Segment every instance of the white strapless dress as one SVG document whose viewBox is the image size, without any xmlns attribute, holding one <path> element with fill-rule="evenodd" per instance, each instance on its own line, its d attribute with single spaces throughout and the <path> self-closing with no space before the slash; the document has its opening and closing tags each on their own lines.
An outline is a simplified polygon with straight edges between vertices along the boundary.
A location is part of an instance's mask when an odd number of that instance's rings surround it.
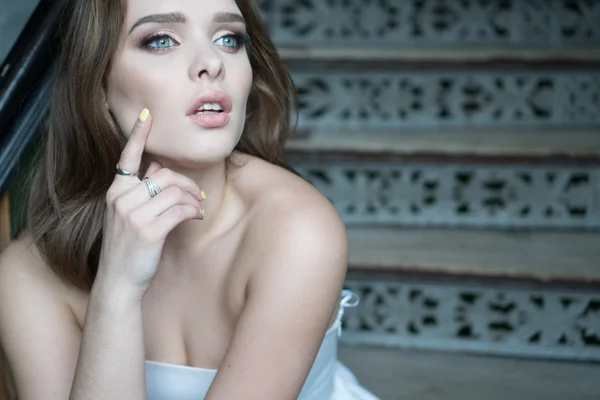
<svg viewBox="0 0 600 400">
<path fill-rule="evenodd" d="M 358 296 L 352 292 L 344 290 L 341 296 L 339 311 L 336 320 L 326 333 L 315 360 L 299 396 L 298 400 L 380 400 L 362 386 L 361 386 L 354 374 L 338 361 L 337 356 L 338 337 L 341 333 L 341 318 L 346 307 L 355 307 L 358 303 Z M 204 399 L 218 370 L 177 365 L 151 361 L 146 361 L 145 365 L 146 377 L 147 400 L 199 400 Z"/>
</svg>

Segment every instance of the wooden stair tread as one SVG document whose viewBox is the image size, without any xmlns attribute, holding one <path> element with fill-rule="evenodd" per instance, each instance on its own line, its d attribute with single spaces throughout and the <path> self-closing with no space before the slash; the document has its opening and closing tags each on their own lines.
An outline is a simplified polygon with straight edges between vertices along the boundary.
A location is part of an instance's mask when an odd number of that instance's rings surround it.
<svg viewBox="0 0 600 400">
<path fill-rule="evenodd" d="M 571 232 L 533 231 L 525 232 L 466 229 L 413 228 L 399 227 L 348 227 L 349 251 L 349 264 L 351 269 L 400 270 L 414 272 L 516 278 L 531 278 L 544 281 L 553 280 L 578 281 L 600 281 L 600 232 Z"/>
<path fill-rule="evenodd" d="M 474 63 L 504 60 L 511 60 L 527 62 L 563 61 L 578 62 L 600 62 L 600 50 L 595 46 L 578 46 L 572 45 L 567 48 L 544 48 L 523 46 L 519 47 L 469 46 L 444 47 L 428 46 L 415 47 L 407 46 L 355 46 L 351 45 L 331 47 L 321 46 L 296 46 L 278 42 L 278 52 L 282 59 L 297 61 L 371 61 L 375 60 L 386 61 L 417 62 L 443 62 Z"/>
<path fill-rule="evenodd" d="M 379 132 L 312 132 L 304 137 L 291 138 L 288 142 L 286 148 L 293 151 L 329 151 L 375 153 L 394 153 L 406 155 L 423 153 L 427 154 L 501 156 L 528 156 L 541 157 L 555 155 L 587 157 L 600 155 L 600 128 L 582 130 L 555 130 L 547 129 L 543 131 L 533 129 L 523 130 L 463 131 Z"/>
<path fill-rule="evenodd" d="M 453 399 L 471 400 L 476 399 L 496 400 L 515 399 L 535 399 L 556 400 L 573 399 L 588 400 L 596 398 L 600 390 L 600 380 L 594 377 L 600 376 L 600 365 L 596 363 L 570 362 L 557 362 L 541 359 L 518 357 L 491 357 L 488 350 L 479 355 L 459 353 L 456 348 L 451 352 L 431 351 L 383 346 L 373 346 L 343 343 L 347 339 L 342 334 L 339 352 L 340 361 L 350 369 L 364 386 L 382 399 L 396 399 L 400 398 L 426 400 Z M 412 320 L 412 315 L 397 315 L 403 321 Z M 414 335 L 426 343 L 428 339 L 426 335 Z"/>
</svg>

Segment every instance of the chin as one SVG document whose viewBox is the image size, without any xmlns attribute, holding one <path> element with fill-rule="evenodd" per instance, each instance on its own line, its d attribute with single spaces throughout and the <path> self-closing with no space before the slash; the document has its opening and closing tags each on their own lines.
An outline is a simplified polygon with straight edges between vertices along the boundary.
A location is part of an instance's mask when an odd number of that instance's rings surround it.
<svg viewBox="0 0 600 400">
<path fill-rule="evenodd" d="M 159 160 L 163 159 L 168 164 L 180 165 L 187 168 L 199 168 L 208 164 L 217 164 L 225 160 L 234 150 L 238 142 L 239 138 L 225 135 L 215 138 L 205 137 L 199 138 L 190 143 L 182 141 L 176 144 L 172 142 L 152 145 L 154 146 L 148 146 L 148 154 L 156 156 Z"/>
<path fill-rule="evenodd" d="M 232 121 L 222 128 L 206 129 L 202 128 L 195 124 L 191 126 L 187 124 L 177 127 L 170 125 L 168 132 L 177 132 L 177 134 L 161 134 L 168 131 L 157 124 L 148 140 L 146 150 L 148 154 L 153 155 L 159 159 L 163 159 L 165 163 L 184 166 L 188 168 L 192 167 L 218 163 L 223 161 L 233 152 L 239 141 L 244 126 L 237 121 Z"/>
</svg>

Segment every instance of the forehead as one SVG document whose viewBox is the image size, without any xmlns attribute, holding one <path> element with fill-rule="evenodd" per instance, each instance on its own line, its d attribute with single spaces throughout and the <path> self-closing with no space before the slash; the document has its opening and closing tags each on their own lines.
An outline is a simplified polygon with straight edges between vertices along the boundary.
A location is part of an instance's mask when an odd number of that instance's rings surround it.
<svg viewBox="0 0 600 400">
<path fill-rule="evenodd" d="M 209 23 L 215 13 L 222 12 L 241 13 L 235 1 L 236 0 L 134 0 L 127 0 L 127 9 L 126 24 L 129 29 L 138 19 L 153 14 L 159 14 L 177 12 L 184 14 L 187 19 L 195 23 Z"/>
</svg>

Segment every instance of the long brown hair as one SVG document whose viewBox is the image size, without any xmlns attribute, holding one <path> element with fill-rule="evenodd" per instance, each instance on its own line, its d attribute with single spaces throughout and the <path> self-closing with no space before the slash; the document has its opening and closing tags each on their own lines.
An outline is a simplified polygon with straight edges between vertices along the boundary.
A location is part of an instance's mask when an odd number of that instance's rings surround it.
<svg viewBox="0 0 600 400">
<path fill-rule="evenodd" d="M 102 230 L 105 208 L 105 194 L 114 177 L 116 164 L 124 145 L 123 138 L 105 105 L 107 81 L 113 57 L 117 50 L 126 14 L 126 0 L 72 0 L 67 8 L 62 43 L 47 130 L 38 165 L 32 180 L 26 230 L 32 237 L 42 256 L 55 273 L 66 282 L 86 290 L 91 288 L 96 274 L 102 238 Z M 287 168 L 283 154 L 283 146 L 290 129 L 290 117 L 297 103 L 294 85 L 252 0 L 235 0 L 248 26 L 250 38 L 247 49 L 254 76 L 247 104 L 247 113 L 244 131 L 236 149 Z"/>
</svg>

